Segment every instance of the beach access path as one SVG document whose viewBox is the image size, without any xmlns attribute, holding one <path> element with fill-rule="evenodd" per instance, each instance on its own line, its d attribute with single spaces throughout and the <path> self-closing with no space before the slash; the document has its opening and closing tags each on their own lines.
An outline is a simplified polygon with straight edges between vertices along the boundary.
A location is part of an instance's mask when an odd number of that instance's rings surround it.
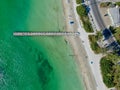
<svg viewBox="0 0 120 90">
<path fill-rule="evenodd" d="M 77 14 L 76 9 L 76 1 L 74 0 L 62 0 L 64 8 L 64 12 L 66 25 L 66 30 L 69 31 L 78 31 L 80 32 L 80 36 L 79 37 L 75 36 L 77 37 L 66 37 L 72 48 L 74 52 L 77 64 L 80 66 L 80 70 L 78 74 L 81 74 L 83 79 L 83 80 L 86 90 L 109 90 L 104 84 L 102 78 L 101 72 L 100 69 L 100 65 L 99 63 L 102 56 L 102 54 L 97 55 L 92 51 L 90 47 L 90 43 L 88 39 L 88 35 L 92 33 L 86 33 L 83 27 L 79 17 Z M 74 24 L 70 24 L 70 21 L 74 21 Z M 91 34 L 96 34 L 94 33 L 93 33 Z"/>
</svg>

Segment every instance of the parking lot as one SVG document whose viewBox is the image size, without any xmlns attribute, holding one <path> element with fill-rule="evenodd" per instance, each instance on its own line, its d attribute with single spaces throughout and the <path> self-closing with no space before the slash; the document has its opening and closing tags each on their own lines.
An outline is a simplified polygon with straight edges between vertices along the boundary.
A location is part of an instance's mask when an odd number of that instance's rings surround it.
<svg viewBox="0 0 120 90">
<path fill-rule="evenodd" d="M 112 23 L 109 15 L 108 14 L 108 8 L 100 8 L 99 6 L 99 10 L 102 18 L 106 26 L 109 27 L 111 24 L 112 26 Z"/>
</svg>

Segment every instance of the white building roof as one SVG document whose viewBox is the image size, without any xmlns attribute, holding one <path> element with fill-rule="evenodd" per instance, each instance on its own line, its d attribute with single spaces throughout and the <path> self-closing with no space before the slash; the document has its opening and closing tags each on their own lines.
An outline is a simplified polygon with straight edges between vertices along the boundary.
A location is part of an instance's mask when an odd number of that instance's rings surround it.
<svg viewBox="0 0 120 90">
<path fill-rule="evenodd" d="M 116 26 L 120 26 L 120 7 L 112 7 L 114 8 L 109 8 L 109 14 L 112 20 L 113 25 Z"/>
</svg>

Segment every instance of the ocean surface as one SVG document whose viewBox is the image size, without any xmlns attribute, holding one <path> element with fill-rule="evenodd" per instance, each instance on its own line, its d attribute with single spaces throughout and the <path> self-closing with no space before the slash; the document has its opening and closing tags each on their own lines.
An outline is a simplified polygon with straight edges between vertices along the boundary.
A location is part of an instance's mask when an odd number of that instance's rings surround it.
<svg viewBox="0 0 120 90">
<path fill-rule="evenodd" d="M 0 90 L 84 90 L 83 88 L 82 77 L 80 80 L 80 76 L 78 72 L 77 72 L 79 68 L 78 67 L 75 61 L 74 57 L 72 57 L 73 53 L 69 44 L 65 41 L 64 37 L 49 37 L 45 36 L 37 37 L 14 37 L 13 34 L 14 31 L 64 31 L 65 27 L 63 11 L 62 4 L 61 0 L 0 0 Z"/>
</svg>

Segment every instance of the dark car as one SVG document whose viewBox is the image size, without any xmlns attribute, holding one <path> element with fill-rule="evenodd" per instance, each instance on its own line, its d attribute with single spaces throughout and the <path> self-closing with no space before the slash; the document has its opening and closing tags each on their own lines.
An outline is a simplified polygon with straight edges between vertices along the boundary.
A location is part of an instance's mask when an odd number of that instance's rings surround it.
<svg viewBox="0 0 120 90">
<path fill-rule="evenodd" d="M 74 24 L 74 21 L 70 21 L 70 24 Z"/>
<path fill-rule="evenodd" d="M 106 16 L 108 16 L 108 14 L 103 15 Z"/>
</svg>

